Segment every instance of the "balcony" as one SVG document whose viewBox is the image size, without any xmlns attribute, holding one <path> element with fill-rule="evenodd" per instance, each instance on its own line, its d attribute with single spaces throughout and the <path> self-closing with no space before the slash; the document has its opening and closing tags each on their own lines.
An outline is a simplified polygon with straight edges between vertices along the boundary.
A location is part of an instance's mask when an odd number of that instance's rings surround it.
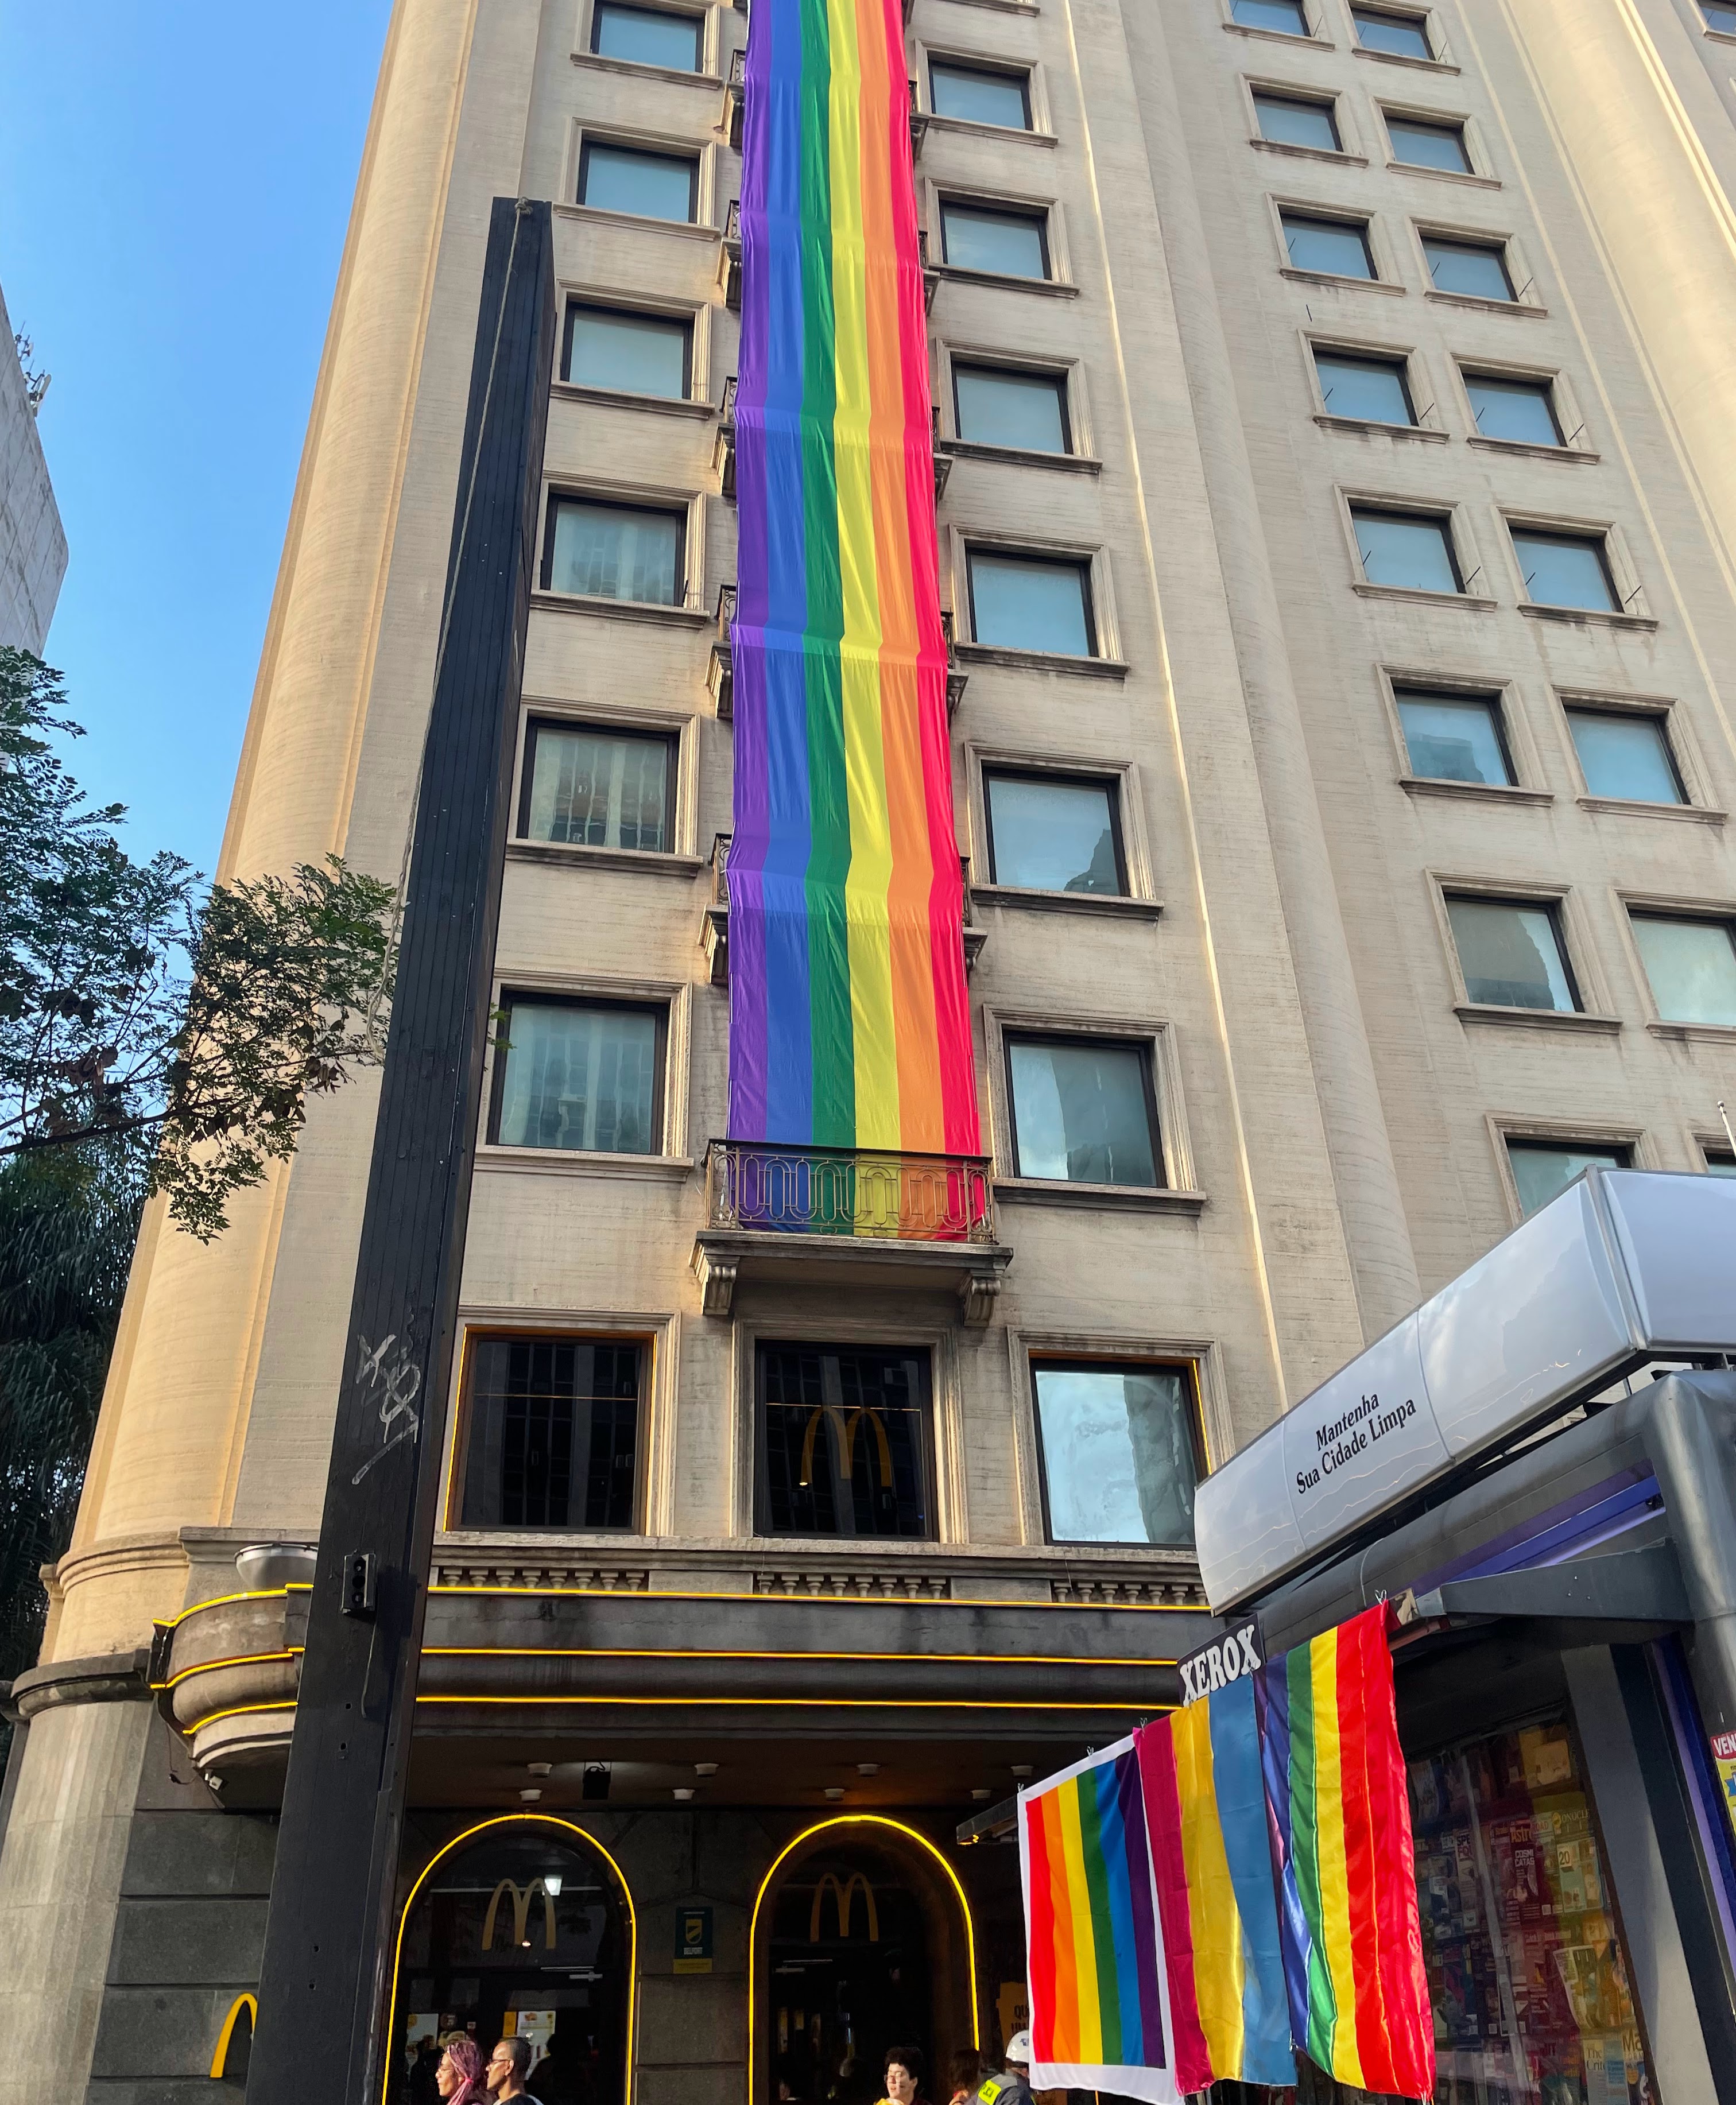
<svg viewBox="0 0 1736 2105">
<path fill-rule="evenodd" d="M 718 718 L 729 722 L 733 713 L 733 659 L 731 633 L 737 606 L 737 586 L 728 583 L 719 588 L 716 610 L 717 635 L 712 645 L 707 679 Z M 953 615 L 942 609 L 941 620 L 947 659 L 946 702 L 949 719 L 955 714 L 966 690 L 969 676 L 959 662 Z M 727 406 L 732 409 L 734 400 L 726 394 Z"/>
<path fill-rule="evenodd" d="M 714 837 L 710 860 L 712 873 L 710 896 L 704 911 L 699 941 L 706 958 L 709 983 L 724 988 L 729 985 L 728 928 L 730 908 L 726 860 L 732 835 L 721 833 Z M 963 944 L 966 974 L 972 972 L 987 941 L 987 931 L 975 922 L 969 860 L 960 856 L 963 901 Z"/>
<path fill-rule="evenodd" d="M 726 306 L 736 314 L 740 311 L 742 257 L 740 197 L 727 205 L 722 239 L 723 246 L 718 279 Z M 940 280 L 938 272 L 930 265 L 928 233 L 918 230 L 919 258 L 923 275 L 924 311 L 931 311 Z M 919 114 L 912 109 L 913 137 Z M 927 116 L 921 116 L 921 123 L 926 127 Z"/>
<path fill-rule="evenodd" d="M 692 1262 L 707 1316 L 731 1316 L 739 1281 L 834 1286 L 845 1282 L 905 1291 L 924 1287 L 954 1290 L 966 1326 L 987 1326 L 1013 1252 L 998 1240 L 992 1199 L 991 1163 L 985 1157 L 816 1148 L 714 1139 L 707 1154 L 706 1225 L 696 1237 Z"/>
<path fill-rule="evenodd" d="M 736 494 L 736 410 L 738 392 L 738 375 L 730 374 L 725 382 L 715 433 L 713 470 L 718 479 L 720 494 L 732 501 Z M 933 474 L 937 504 L 943 494 L 951 469 L 954 457 L 949 443 L 942 438 L 938 408 L 933 409 Z"/>
<path fill-rule="evenodd" d="M 741 150 L 745 116 L 746 51 L 744 47 L 732 53 L 725 90 L 722 127 L 732 150 Z M 928 114 L 918 107 L 918 84 L 914 79 L 910 81 L 910 124 L 914 160 L 919 157 L 928 122 Z M 910 0 L 906 0 L 905 16 L 907 27 L 910 12 Z"/>
</svg>

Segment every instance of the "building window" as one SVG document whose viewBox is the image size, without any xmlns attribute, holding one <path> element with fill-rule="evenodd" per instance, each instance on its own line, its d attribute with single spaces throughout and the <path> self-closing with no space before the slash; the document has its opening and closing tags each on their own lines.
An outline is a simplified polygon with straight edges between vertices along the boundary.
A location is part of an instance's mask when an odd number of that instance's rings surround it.
<svg viewBox="0 0 1736 2105">
<path fill-rule="evenodd" d="M 673 70 L 697 73 L 702 63 L 702 17 L 664 9 L 624 4 L 622 0 L 597 0 L 593 19 L 591 49 L 595 54 Z"/>
<path fill-rule="evenodd" d="M 1441 516 L 1352 507 L 1351 516 L 1365 578 L 1370 584 L 1457 596 L 1463 589 L 1447 521 Z"/>
<path fill-rule="evenodd" d="M 1363 49 L 1396 56 L 1430 60 L 1434 57 L 1425 19 L 1414 16 L 1389 13 L 1369 7 L 1353 7 L 1351 11 L 1359 46 Z"/>
<path fill-rule="evenodd" d="M 466 1528 L 630 1530 L 635 1524 L 638 1438 L 647 1351 L 639 1343 L 505 1337 L 472 1339 L 467 1355 L 467 1432 L 460 1525 Z"/>
<path fill-rule="evenodd" d="M 1702 1147 L 1705 1173 L 1717 1177 L 1736 1178 L 1736 1155 L 1725 1152 L 1717 1152 Z"/>
<path fill-rule="evenodd" d="M 1434 288 L 1441 293 L 1511 304 L 1516 298 L 1502 245 L 1426 235 L 1421 242 Z"/>
<path fill-rule="evenodd" d="M 756 1531 L 763 1535 L 933 1539 L 930 1373 L 928 1354 L 924 1350 L 764 1343 L 756 1351 Z"/>
<path fill-rule="evenodd" d="M 1449 896 L 1446 904 L 1469 1001 L 1472 1003 L 1568 1013 L 1582 1007 L 1561 941 L 1556 908 L 1550 902 L 1504 900 L 1463 895 Z"/>
<path fill-rule="evenodd" d="M 941 207 L 943 255 L 948 266 L 1001 276 L 1046 281 L 1050 274 L 1045 214 L 942 201 Z"/>
<path fill-rule="evenodd" d="M 1661 1019 L 1667 1021 L 1736 1028 L 1736 937 L 1729 923 L 1707 918 L 1667 917 L 1634 912 L 1630 918 Z"/>
<path fill-rule="evenodd" d="M 1299 146 L 1325 152 L 1342 152 L 1343 147 L 1331 103 L 1256 90 L 1252 96 L 1261 138 L 1268 143 Z"/>
<path fill-rule="evenodd" d="M 544 590 L 645 604 L 676 606 L 684 599 L 682 561 L 685 535 L 682 514 L 556 495 L 551 501 L 542 583 Z"/>
<path fill-rule="evenodd" d="M 1318 275 L 1371 280 L 1376 278 L 1366 222 L 1314 217 L 1287 211 L 1280 213 L 1290 267 Z"/>
<path fill-rule="evenodd" d="M 1506 378 L 1466 372 L 1464 378 L 1478 432 L 1483 437 L 1511 442 L 1556 448 L 1564 444 L 1561 429 L 1555 411 L 1552 387 L 1548 382 Z"/>
<path fill-rule="evenodd" d="M 688 396 L 691 386 L 691 329 L 690 323 L 671 317 L 583 306 L 575 302 L 567 307 L 561 374 L 562 381 L 609 391 L 682 400 Z"/>
<path fill-rule="evenodd" d="M 1500 704 L 1496 696 L 1395 688 L 1394 694 L 1412 773 L 1421 778 L 1497 786 L 1515 784 L 1516 778 L 1503 734 Z"/>
<path fill-rule="evenodd" d="M 699 163 L 696 159 L 588 140 L 581 146 L 578 202 L 602 210 L 677 222 L 692 223 L 696 215 Z"/>
<path fill-rule="evenodd" d="M 973 636 L 977 643 L 1076 657 L 1097 655 L 1088 565 L 1080 561 L 1004 554 L 973 547 L 966 552 Z"/>
<path fill-rule="evenodd" d="M 930 65 L 931 108 L 936 115 L 1009 129 L 1031 130 L 1031 122 L 1028 74 L 982 68 L 934 59 Z"/>
<path fill-rule="evenodd" d="M 1231 0 L 1231 17 L 1238 25 L 1302 37 L 1312 34 L 1301 0 Z"/>
<path fill-rule="evenodd" d="M 1701 11 L 1707 29 L 1726 34 L 1736 34 L 1736 5 L 1728 4 L 1728 0 L 1700 0 Z"/>
<path fill-rule="evenodd" d="M 1618 603 L 1603 541 L 1596 537 L 1556 534 L 1515 526 L 1510 530 L 1528 597 L 1533 604 L 1604 611 L 1617 611 Z"/>
<path fill-rule="evenodd" d="M 1121 840 L 1116 784 L 1105 780 L 985 770 L 982 789 L 988 824 L 990 874 L 992 883 L 1028 890 L 1125 896 L 1127 890 Z"/>
<path fill-rule="evenodd" d="M 1152 1188 L 1164 1186 L 1156 1103 L 1148 1048 L 1122 1041 L 1103 1041 L 1072 1036 L 1045 1039 L 1008 1036 L 1006 1047 L 1015 1174 L 1022 1178 Z"/>
<path fill-rule="evenodd" d="M 1353 420 L 1412 427 L 1417 423 L 1403 360 L 1357 357 L 1346 353 L 1317 348 L 1313 354 L 1324 408 L 1329 414 Z"/>
<path fill-rule="evenodd" d="M 958 437 L 967 442 L 1041 453 L 1068 454 L 1072 451 L 1067 409 L 1067 382 L 1063 375 L 1049 373 L 954 364 L 952 369 Z"/>
<path fill-rule="evenodd" d="M 512 994 L 503 998 L 503 1017 L 495 1057 L 493 1140 L 502 1146 L 645 1155 L 661 1153 L 666 1012 L 616 1003 L 557 1001 Z"/>
<path fill-rule="evenodd" d="M 529 727 L 519 829 L 524 839 L 659 853 L 669 852 L 673 844 L 673 740 L 670 739 L 533 719 Z"/>
<path fill-rule="evenodd" d="M 1192 1547 L 1194 1495 L 1201 1468 L 1193 1372 L 1192 1367 L 1032 1362 L 1035 1410 L 1047 1540 L 1052 1542 Z"/>
<path fill-rule="evenodd" d="M 1403 165 L 1459 173 L 1471 173 L 1471 162 L 1466 146 L 1463 124 L 1458 122 L 1432 120 L 1385 113 L 1394 161 Z"/>
<path fill-rule="evenodd" d="M 1689 802 L 1670 748 L 1662 717 L 1648 713 L 1612 711 L 1569 706 L 1565 713 L 1589 795 L 1619 800 L 1680 805 Z"/>
<path fill-rule="evenodd" d="M 1631 1166 L 1631 1151 L 1628 1146 L 1524 1140 L 1510 1137 L 1506 1142 L 1508 1156 L 1523 1214 L 1528 1218 L 1560 1194 L 1589 1167 L 1623 1169 Z"/>
</svg>

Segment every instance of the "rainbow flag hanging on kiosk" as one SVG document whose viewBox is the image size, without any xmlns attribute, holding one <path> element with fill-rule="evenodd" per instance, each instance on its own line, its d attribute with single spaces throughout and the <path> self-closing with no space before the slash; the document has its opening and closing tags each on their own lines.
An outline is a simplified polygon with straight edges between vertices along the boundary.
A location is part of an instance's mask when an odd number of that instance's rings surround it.
<svg viewBox="0 0 1736 2105">
<path fill-rule="evenodd" d="M 1268 1835 L 1279 1895 L 1279 1927 L 1291 2029 L 1296 2047 L 1343 2084 L 1413 2099 L 1433 2097 L 1435 2079 L 1433 2027 L 1421 1949 L 1406 1772 L 1397 1732 L 1387 1604 L 1383 1603 L 1260 1667 L 1252 1680 L 1269 1815 Z"/>
<path fill-rule="evenodd" d="M 1296 2081 L 1282 1966 L 1252 1683 L 1237 1679 L 1135 1734 L 1166 1952 L 1178 2085 L 1189 2094 L 1226 2078 L 1259 2085 L 1291 2085 Z"/>
<path fill-rule="evenodd" d="M 736 408 L 739 591 L 732 633 L 735 703 L 734 832 L 727 859 L 731 1000 L 729 1135 L 734 1139 L 803 1147 L 975 1154 L 978 1129 L 963 954 L 963 888 L 953 821 L 943 637 L 939 611 L 926 325 L 912 174 L 908 85 L 900 0 L 755 0 L 748 41 L 741 203 L 742 327 Z"/>
<path fill-rule="evenodd" d="M 1180 2094 L 1168 2048 L 1166 1972 L 1152 1882 L 1138 1758 L 1131 1736 L 1021 1794 L 1019 1829 L 1027 1928 L 1033 2087 L 1103 2089 L 1164 2105 L 1174 2105 Z"/>
</svg>

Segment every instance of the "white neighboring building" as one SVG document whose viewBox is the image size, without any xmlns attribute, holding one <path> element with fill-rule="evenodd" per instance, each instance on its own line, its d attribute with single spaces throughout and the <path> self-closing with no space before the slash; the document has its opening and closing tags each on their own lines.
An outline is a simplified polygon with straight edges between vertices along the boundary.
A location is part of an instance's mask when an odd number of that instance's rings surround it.
<svg viewBox="0 0 1736 2105">
<path fill-rule="evenodd" d="M 68 563 L 68 547 L 36 425 L 34 411 L 19 359 L 4 356 L 4 344 L 13 341 L 11 321 L 0 300 L 0 645 L 18 646 L 39 655 L 43 648 Z"/>
</svg>

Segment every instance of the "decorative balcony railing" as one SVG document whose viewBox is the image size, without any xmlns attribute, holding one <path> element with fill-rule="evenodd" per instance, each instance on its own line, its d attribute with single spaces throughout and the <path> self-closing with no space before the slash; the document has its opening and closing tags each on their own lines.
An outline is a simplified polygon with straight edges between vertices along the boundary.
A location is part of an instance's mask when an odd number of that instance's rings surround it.
<svg viewBox="0 0 1736 2105">
<path fill-rule="evenodd" d="M 714 1139 L 707 1155 L 707 1221 L 710 1228 L 930 1244 L 993 1245 L 997 1242 L 988 1158 L 797 1147 Z"/>
<path fill-rule="evenodd" d="M 746 51 L 744 47 L 732 53 L 726 82 L 723 127 L 731 147 L 738 151 L 742 148 L 746 86 Z M 919 157 L 928 122 L 928 113 L 919 108 L 918 82 L 910 80 L 910 126 L 914 159 Z M 910 0 L 905 0 L 906 26 L 909 26 Z"/>
<path fill-rule="evenodd" d="M 715 437 L 713 467 L 722 497 L 733 501 L 736 494 L 736 413 L 740 378 L 733 373 L 727 377 L 720 404 Z M 951 471 L 954 456 L 951 442 L 942 436 L 940 412 L 937 405 L 933 409 L 932 465 L 936 504 L 942 497 Z"/>
</svg>

